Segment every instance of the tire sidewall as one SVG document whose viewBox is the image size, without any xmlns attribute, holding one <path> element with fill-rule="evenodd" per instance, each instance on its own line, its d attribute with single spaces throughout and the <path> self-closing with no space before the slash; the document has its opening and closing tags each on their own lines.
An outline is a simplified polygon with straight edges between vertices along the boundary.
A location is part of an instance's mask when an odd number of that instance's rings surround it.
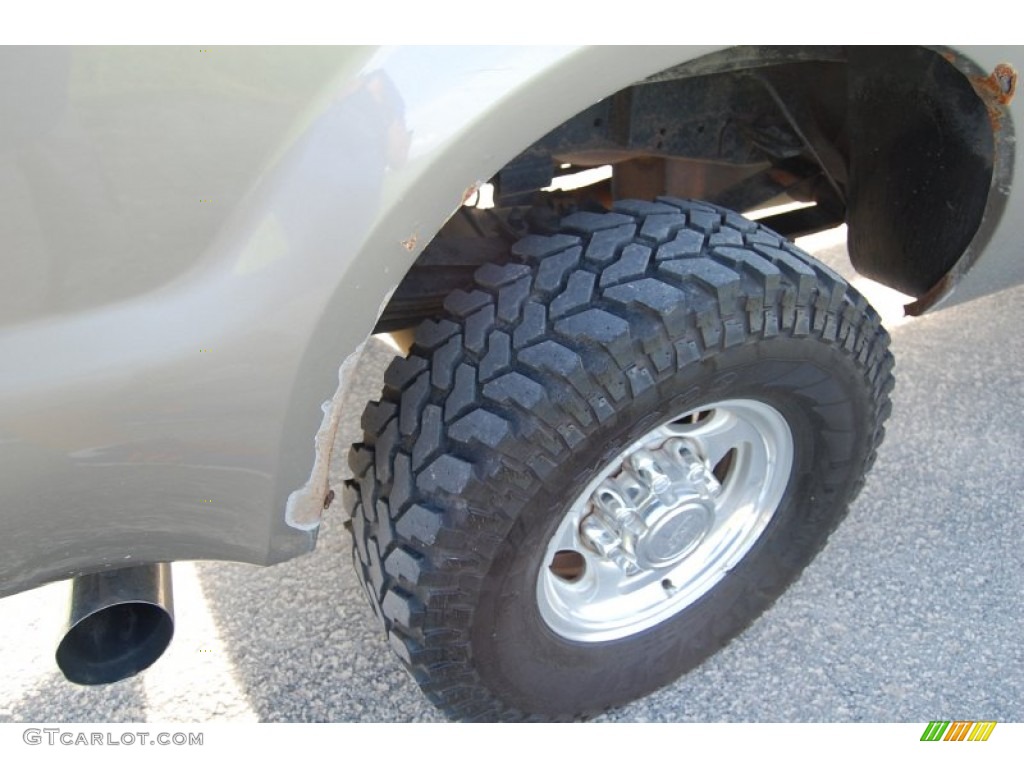
<svg viewBox="0 0 1024 768">
<path fill-rule="evenodd" d="M 867 460 L 871 442 L 863 425 L 873 423 L 872 406 L 861 368 L 838 347 L 810 338 L 752 339 L 657 381 L 655 386 L 619 404 L 615 417 L 595 426 L 519 510 L 510 511 L 515 521 L 484 578 L 472 627 L 473 664 L 483 681 L 501 698 L 524 711 L 542 711 L 567 717 L 593 713 L 581 702 L 600 701 L 604 706 L 629 701 L 664 685 L 701 663 L 770 606 L 815 555 L 842 517 Z M 555 633 L 542 618 L 537 605 L 537 584 L 549 542 L 571 504 L 594 476 L 623 450 L 652 429 L 700 406 L 731 399 L 757 400 L 772 406 L 784 417 L 792 433 L 794 453 L 791 476 L 782 500 L 765 530 L 736 567 L 703 596 L 655 626 L 618 640 L 590 643 L 569 640 Z"/>
</svg>

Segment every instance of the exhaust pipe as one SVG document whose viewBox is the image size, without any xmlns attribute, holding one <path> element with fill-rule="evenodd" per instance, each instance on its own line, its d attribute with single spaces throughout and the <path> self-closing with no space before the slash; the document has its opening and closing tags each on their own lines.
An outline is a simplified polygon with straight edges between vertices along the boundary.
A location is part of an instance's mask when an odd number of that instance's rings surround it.
<svg viewBox="0 0 1024 768">
<path fill-rule="evenodd" d="M 132 676 L 152 665 L 164 652 L 172 639 L 174 627 L 171 571 L 169 563 L 159 563 L 92 574 L 75 578 L 72 585 L 68 626 L 56 652 L 56 663 L 68 681 L 84 685 L 97 685 L 115 682 Z"/>
</svg>

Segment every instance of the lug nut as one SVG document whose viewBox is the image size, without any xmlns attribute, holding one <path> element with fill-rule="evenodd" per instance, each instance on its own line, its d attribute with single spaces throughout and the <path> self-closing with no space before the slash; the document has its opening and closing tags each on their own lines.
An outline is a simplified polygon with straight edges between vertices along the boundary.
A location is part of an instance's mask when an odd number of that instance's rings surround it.
<svg viewBox="0 0 1024 768">
<path fill-rule="evenodd" d="M 660 494 L 669 488 L 672 483 L 670 477 L 662 471 L 653 453 L 646 450 L 639 450 L 630 459 L 630 463 L 633 469 L 646 484 L 650 490 L 656 494 Z"/>
<path fill-rule="evenodd" d="M 608 528 L 599 518 L 592 514 L 587 516 L 581 523 L 580 530 L 581 536 L 586 544 L 603 557 L 608 557 L 622 546 L 620 537 Z"/>
</svg>

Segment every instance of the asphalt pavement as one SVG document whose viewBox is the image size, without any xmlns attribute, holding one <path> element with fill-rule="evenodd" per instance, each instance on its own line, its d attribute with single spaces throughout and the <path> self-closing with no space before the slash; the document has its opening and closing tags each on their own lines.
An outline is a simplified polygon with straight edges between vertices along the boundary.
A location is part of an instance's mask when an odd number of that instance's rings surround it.
<svg viewBox="0 0 1024 768">
<path fill-rule="evenodd" d="M 1024 475 L 1024 286 L 910 321 L 900 318 L 897 297 L 864 281 L 857 282 L 888 320 L 897 362 L 893 415 L 875 467 L 847 519 L 797 584 L 741 637 L 689 675 L 657 693 L 602 717 L 611 721 L 833 721 L 1024 720 Z M 53 650 L 62 620 L 66 585 L 52 585 L 0 601 L 0 722 L 403 721 L 442 721 L 394 657 L 372 617 L 350 567 L 351 547 L 337 507 L 328 512 L 316 553 L 270 569 L 227 563 L 175 564 L 176 638 L 163 660 L 137 678 L 101 688 L 79 688 L 63 681 L 53 662 Z M 368 345 L 348 411 L 343 442 L 354 440 L 362 402 L 375 396 L 392 351 L 376 340 Z M 847 273 L 839 235 L 827 233 L 802 245 Z"/>
</svg>

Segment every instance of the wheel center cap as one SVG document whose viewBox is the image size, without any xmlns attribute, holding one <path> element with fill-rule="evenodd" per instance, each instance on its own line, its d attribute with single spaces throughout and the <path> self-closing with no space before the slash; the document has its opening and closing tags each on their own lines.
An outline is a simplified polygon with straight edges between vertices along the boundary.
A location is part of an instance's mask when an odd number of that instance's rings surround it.
<svg viewBox="0 0 1024 768">
<path fill-rule="evenodd" d="M 714 514 L 710 506 L 698 501 L 693 501 L 668 510 L 652 522 L 648 517 L 648 530 L 637 540 L 636 551 L 638 562 L 643 568 L 661 568 L 679 562 L 690 554 L 699 546 L 711 529 L 714 519 Z"/>
</svg>

